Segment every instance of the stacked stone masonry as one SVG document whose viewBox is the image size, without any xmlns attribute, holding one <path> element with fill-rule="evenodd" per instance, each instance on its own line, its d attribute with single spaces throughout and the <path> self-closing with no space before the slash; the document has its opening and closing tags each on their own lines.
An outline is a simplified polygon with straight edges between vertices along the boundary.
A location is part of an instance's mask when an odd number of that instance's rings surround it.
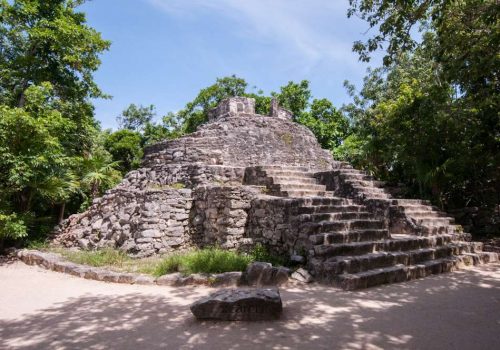
<svg viewBox="0 0 500 350">
<path fill-rule="evenodd" d="M 270 116 L 254 114 L 255 100 L 238 97 L 225 100 L 209 114 L 209 122 L 193 133 L 175 140 L 164 141 L 147 148 L 141 168 L 129 173 L 117 187 L 95 201 L 86 212 L 71 216 L 58 228 L 56 241 L 66 246 L 87 249 L 110 247 L 121 249 L 133 256 L 141 257 L 198 247 L 217 245 L 226 249 L 247 250 L 259 242 L 275 253 L 305 257 L 308 269 L 316 280 L 349 289 L 363 288 L 385 283 L 398 282 L 454 270 L 460 266 L 499 260 L 496 253 L 482 251 L 481 244 L 466 241 L 470 237 L 446 215 L 425 201 L 395 198 L 383 183 L 343 162 L 335 161 L 328 151 L 321 149 L 314 136 L 308 129 L 292 121 L 292 115 L 273 101 Z"/>
</svg>

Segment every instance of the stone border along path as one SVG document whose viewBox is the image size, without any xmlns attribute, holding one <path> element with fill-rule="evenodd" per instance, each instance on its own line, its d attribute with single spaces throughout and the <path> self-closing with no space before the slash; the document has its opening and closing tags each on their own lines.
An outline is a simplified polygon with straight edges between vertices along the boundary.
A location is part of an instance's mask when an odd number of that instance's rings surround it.
<svg viewBox="0 0 500 350">
<path fill-rule="evenodd" d="M 268 265 L 270 269 L 276 271 L 270 273 L 276 278 L 267 279 L 265 285 L 270 286 L 282 285 L 288 282 L 288 277 L 284 279 L 282 271 L 287 271 L 288 275 L 292 272 L 288 269 L 279 267 L 271 267 L 271 264 L 258 262 L 248 265 L 250 266 L 255 265 L 257 271 L 253 272 L 247 268 L 251 282 L 246 284 L 244 273 L 238 271 L 215 274 L 193 274 L 185 276 L 180 273 L 173 273 L 164 275 L 157 278 L 148 275 L 133 273 L 113 271 L 102 268 L 73 263 L 64 259 L 61 255 L 53 253 L 47 253 L 36 250 L 17 250 L 14 255 L 27 265 L 37 265 L 46 269 L 92 280 L 116 283 L 147 285 L 178 286 L 197 285 L 202 285 L 210 287 L 253 286 L 258 285 L 259 279 L 263 277 L 262 265 Z M 292 278 L 298 283 L 310 283 L 295 273 L 292 273 Z"/>
</svg>

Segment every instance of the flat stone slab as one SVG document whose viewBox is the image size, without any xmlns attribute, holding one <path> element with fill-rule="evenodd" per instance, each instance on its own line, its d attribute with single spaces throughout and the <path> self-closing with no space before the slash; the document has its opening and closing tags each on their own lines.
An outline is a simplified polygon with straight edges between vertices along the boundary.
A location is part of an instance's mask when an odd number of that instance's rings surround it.
<svg viewBox="0 0 500 350">
<path fill-rule="evenodd" d="M 227 289 L 218 291 L 193 303 L 190 308 L 192 312 L 197 319 L 209 319 L 231 321 L 248 321 L 275 320 L 280 318 L 282 311 L 282 302 L 278 288 L 259 288 L 257 289 Z"/>
</svg>

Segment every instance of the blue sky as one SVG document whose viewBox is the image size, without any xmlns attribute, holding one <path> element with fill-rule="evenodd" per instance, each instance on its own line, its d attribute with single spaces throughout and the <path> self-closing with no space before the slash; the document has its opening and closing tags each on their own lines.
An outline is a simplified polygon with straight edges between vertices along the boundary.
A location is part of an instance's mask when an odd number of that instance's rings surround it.
<svg viewBox="0 0 500 350">
<path fill-rule="evenodd" d="M 346 19 L 348 0 L 109 0 L 92 0 L 79 8 L 86 13 L 89 24 L 101 33 L 104 38 L 112 41 L 111 49 L 102 56 L 102 65 L 94 78 L 105 92 L 113 96 L 111 100 L 95 100 L 97 117 L 105 128 L 116 128 L 116 118 L 125 107 L 132 103 L 156 106 L 159 116 L 182 108 L 186 103 L 194 98 L 200 89 L 214 83 L 216 78 L 234 74 L 247 80 L 250 86 L 256 86 L 268 93 L 291 81 L 310 80 L 313 97 L 331 99 L 337 107 L 350 100 L 342 84 L 347 79 L 359 86 L 369 65 L 358 61 L 357 57 L 351 50 L 353 41 L 364 38 L 368 25 L 356 18 Z"/>
</svg>

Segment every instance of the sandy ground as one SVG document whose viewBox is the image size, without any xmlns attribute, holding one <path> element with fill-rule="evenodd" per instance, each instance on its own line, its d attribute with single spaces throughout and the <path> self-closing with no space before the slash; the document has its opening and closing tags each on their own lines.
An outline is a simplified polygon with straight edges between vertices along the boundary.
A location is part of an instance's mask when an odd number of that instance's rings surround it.
<svg viewBox="0 0 500 350">
<path fill-rule="evenodd" d="M 283 320 L 272 322 L 200 322 L 192 318 L 188 305 L 201 296 L 210 293 L 213 289 L 197 287 L 171 288 L 167 287 L 122 285 L 86 280 L 14 262 L 0 265 L 0 349 L 259 349 L 500 349 L 500 265 L 491 265 L 406 283 L 379 287 L 357 292 L 346 292 L 322 286 L 288 287 L 281 290 L 284 306 Z"/>
</svg>

